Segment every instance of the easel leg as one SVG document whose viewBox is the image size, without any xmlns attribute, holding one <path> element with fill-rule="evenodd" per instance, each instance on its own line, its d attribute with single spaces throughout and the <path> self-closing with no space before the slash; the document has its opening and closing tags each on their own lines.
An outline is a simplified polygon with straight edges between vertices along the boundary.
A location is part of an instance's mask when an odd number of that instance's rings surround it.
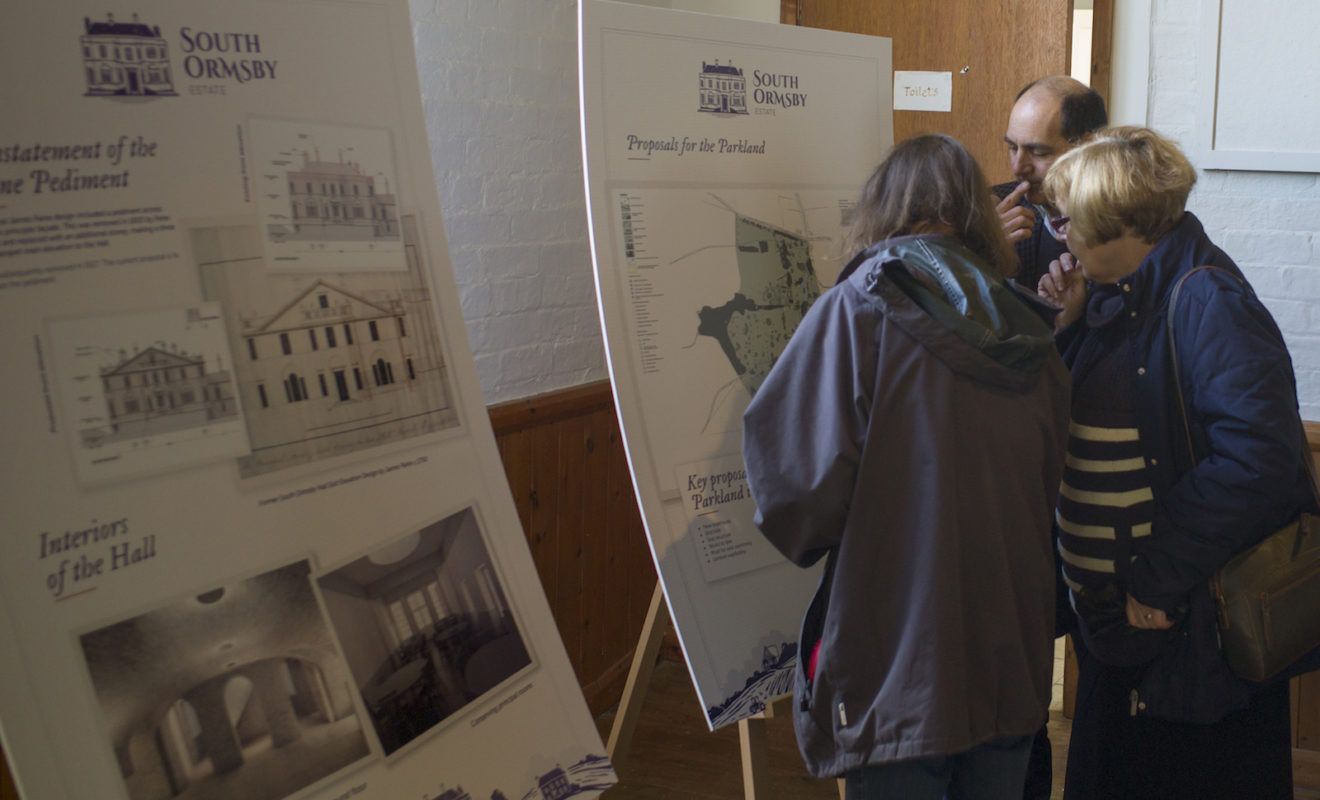
<svg viewBox="0 0 1320 800">
<path fill-rule="evenodd" d="M 619 708 L 609 735 L 606 750 L 616 772 L 620 771 L 621 763 L 625 760 L 653 671 L 665 630 L 664 622 L 668 617 L 661 585 L 657 582 L 619 704 Z"/>
<path fill-rule="evenodd" d="M 620 701 L 619 708 L 609 735 L 606 750 L 616 772 L 621 771 L 621 765 L 626 758 L 656 661 L 665 630 L 664 622 L 668 617 L 661 585 L 657 582 Z M 745 800 L 755 800 L 759 789 L 764 797 L 768 781 L 768 748 L 766 736 L 766 717 L 770 714 L 765 713 L 738 721 Z"/>
<path fill-rule="evenodd" d="M 755 800 L 759 790 L 765 790 L 768 786 L 768 765 L 766 731 L 766 721 L 764 717 L 755 716 L 739 720 L 738 725 L 745 800 Z"/>
</svg>

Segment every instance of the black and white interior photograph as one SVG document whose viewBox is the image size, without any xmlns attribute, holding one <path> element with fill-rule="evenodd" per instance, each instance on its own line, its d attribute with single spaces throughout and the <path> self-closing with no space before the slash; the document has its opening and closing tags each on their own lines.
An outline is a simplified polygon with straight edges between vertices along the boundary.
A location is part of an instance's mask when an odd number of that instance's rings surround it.
<svg viewBox="0 0 1320 800">
<path fill-rule="evenodd" d="M 235 583 L 213 587 L 79 637 L 127 795 L 133 800 L 273 800 L 289 796 L 371 755 L 352 701 L 349 676 L 315 600 L 308 561 L 302 560 Z"/>
<path fill-rule="evenodd" d="M 317 578 L 326 610 L 339 639 L 358 690 L 386 755 L 396 752 L 532 663 L 471 507 L 424 527 Z"/>
</svg>

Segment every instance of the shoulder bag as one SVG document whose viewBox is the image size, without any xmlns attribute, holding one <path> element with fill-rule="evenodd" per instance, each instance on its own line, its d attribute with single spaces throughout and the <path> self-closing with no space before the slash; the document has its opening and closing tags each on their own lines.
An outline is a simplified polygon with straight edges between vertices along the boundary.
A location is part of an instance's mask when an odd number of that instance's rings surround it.
<svg viewBox="0 0 1320 800">
<path fill-rule="evenodd" d="M 1217 606 L 1221 649 L 1230 668 L 1242 679 L 1258 682 L 1274 676 L 1320 644 L 1320 517 L 1304 512 L 1299 517 L 1233 557 L 1213 575 L 1209 585 Z M 1182 275 L 1172 291 L 1166 323 L 1177 397 L 1193 465 L 1198 461 L 1193 444 L 1177 366 L 1178 362 L 1174 338 L 1174 318 L 1178 293 L 1185 279 L 1199 270 L 1220 268 L 1202 265 Z M 1319 506 L 1320 494 L 1313 460 L 1303 434 L 1303 459 Z"/>
</svg>

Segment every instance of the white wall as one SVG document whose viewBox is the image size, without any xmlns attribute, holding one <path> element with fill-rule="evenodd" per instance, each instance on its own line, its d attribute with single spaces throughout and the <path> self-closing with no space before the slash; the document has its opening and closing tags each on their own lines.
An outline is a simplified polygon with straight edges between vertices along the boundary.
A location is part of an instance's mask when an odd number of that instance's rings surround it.
<svg viewBox="0 0 1320 800">
<path fill-rule="evenodd" d="M 1111 53 L 1111 82 L 1108 109 L 1110 123 L 1124 125 L 1148 125 L 1148 87 L 1150 71 L 1151 4 L 1153 0 L 1115 0 L 1112 23 L 1113 47 Z"/>
<path fill-rule="evenodd" d="M 412 0 L 415 45 L 434 170 L 459 295 L 485 401 L 490 404 L 606 378 L 588 242 L 579 138 L 575 0 Z"/>
<path fill-rule="evenodd" d="M 462 308 L 485 402 L 494 404 L 607 378 L 587 233 L 579 131 L 577 83 L 576 0 L 411 0 L 411 12 L 424 107 L 436 181 Z M 649 4 L 776 21 L 778 0 L 647 0 Z"/>
<path fill-rule="evenodd" d="M 1202 171 L 1188 207 L 1202 219 L 1211 237 L 1240 265 L 1280 325 L 1293 358 L 1304 420 L 1320 420 L 1320 180 L 1316 174 Z M 1200 0 L 1150 0 L 1149 42 L 1148 125 L 1176 139 L 1190 156 L 1196 144 L 1196 103 L 1201 82 L 1214 79 L 1211 66 L 1198 63 L 1198 38 L 1201 8 Z M 1141 91 L 1137 79 L 1129 77 L 1123 88 L 1127 92 Z M 1258 121 L 1263 131 L 1272 123 L 1267 117 Z M 1259 47 L 1272 47 L 1268 38 L 1262 36 Z M 1115 51 L 1122 52 L 1126 43 L 1116 40 Z"/>
</svg>

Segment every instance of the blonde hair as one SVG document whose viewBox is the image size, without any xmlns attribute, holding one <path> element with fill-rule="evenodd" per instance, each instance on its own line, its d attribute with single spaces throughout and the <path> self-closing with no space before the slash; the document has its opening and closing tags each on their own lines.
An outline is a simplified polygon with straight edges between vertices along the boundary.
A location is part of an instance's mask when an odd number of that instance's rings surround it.
<svg viewBox="0 0 1320 800">
<path fill-rule="evenodd" d="M 866 183 L 854 212 L 845 244 L 846 253 L 853 254 L 874 243 L 898 236 L 925 232 L 933 226 L 944 225 L 965 246 L 983 259 L 1001 275 L 1010 276 L 1018 270 L 1016 254 L 1005 237 L 988 184 L 975 160 L 956 139 L 942 134 L 927 134 L 914 137 L 896 144 Z"/>
<path fill-rule="evenodd" d="M 1059 157 L 1050 168 L 1043 182 L 1043 190 L 1050 201 L 1063 206 L 1070 218 L 1068 233 L 1090 246 L 1099 246 L 1129 233 L 1151 245 L 1175 227 L 1183 217 L 1188 196 L 1197 179 L 1195 169 L 1172 141 L 1147 128 L 1127 126 L 1106 129 L 1096 134 L 1094 138 Z"/>
</svg>

